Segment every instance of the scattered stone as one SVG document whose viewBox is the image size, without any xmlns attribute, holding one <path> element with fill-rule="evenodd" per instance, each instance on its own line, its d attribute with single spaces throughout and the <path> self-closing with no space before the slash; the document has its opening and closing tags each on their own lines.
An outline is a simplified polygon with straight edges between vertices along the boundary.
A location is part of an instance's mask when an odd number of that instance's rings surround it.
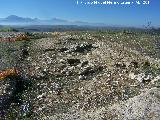
<svg viewBox="0 0 160 120">
<path fill-rule="evenodd" d="M 46 72 L 47 72 L 47 71 L 46 67 L 43 71 Z"/>
<path fill-rule="evenodd" d="M 119 118 L 116 119 L 133 119 L 144 119 L 144 117 L 133 117 L 139 114 L 142 115 L 155 115 L 146 113 L 150 110 L 154 111 L 151 106 L 155 107 L 155 104 L 147 104 L 153 101 L 149 97 L 141 96 L 141 100 L 133 99 L 132 98 L 147 90 L 156 85 L 160 78 L 158 72 L 156 73 L 157 77 L 154 78 L 151 64 L 149 57 L 142 56 L 139 52 L 126 48 L 121 44 L 117 43 L 114 39 L 119 39 L 118 34 L 108 36 L 109 40 L 106 40 L 106 36 L 100 36 L 95 37 L 88 33 L 80 35 L 76 33 L 73 35 L 69 35 L 69 32 L 67 32 L 57 38 L 47 38 L 31 41 L 27 46 L 29 45 L 29 54 L 26 54 L 23 50 L 17 48 L 6 52 L 14 52 L 14 55 L 10 54 L 12 59 L 15 55 L 17 59 L 15 52 L 20 51 L 19 57 L 23 51 L 24 57 L 28 57 L 20 64 L 18 63 L 24 74 L 24 78 L 31 79 L 32 86 L 20 93 L 19 88 L 21 89 L 21 83 L 17 84 L 15 88 L 13 83 L 11 84 L 12 79 L 0 82 L 0 113 L 4 102 L 6 103 L 4 99 L 5 95 L 8 101 L 12 97 L 21 102 L 19 102 L 12 100 L 13 103 L 8 107 L 9 112 L 14 114 L 17 118 L 36 119 L 42 119 L 45 115 L 45 119 L 57 120 L 62 119 L 62 120 L 71 119 L 79 120 L 83 119 L 93 120 L 110 119 L 115 116 L 109 116 L 109 111 L 104 111 L 116 103 L 117 105 L 113 111 L 110 109 L 112 113 L 118 114 Z M 128 101 L 123 104 L 121 104 L 123 109 L 119 108 L 119 103 L 131 99 L 133 100 L 129 104 Z M 8 60 L 2 60 L 6 57 L 0 52 L 1 62 L 6 63 Z M 152 93 L 158 97 L 157 91 Z M 136 106 L 141 106 L 144 108 L 140 109 Z M 142 61 L 147 61 L 148 58 L 149 63 L 146 62 L 142 63 Z M 145 103 L 146 103 L 148 107 L 144 107 Z M 148 84 L 143 84 L 143 83 L 151 82 Z M 156 67 L 156 71 L 160 66 Z M 153 99 L 157 102 L 159 100 Z M 72 37 L 72 40 L 68 39 Z M 0 69 L 4 69 L 5 67 L 1 68 Z"/>
<path fill-rule="evenodd" d="M 92 45 L 93 48 L 98 48 L 100 46 L 96 43 L 95 43 L 93 44 Z"/>
<path fill-rule="evenodd" d="M 148 74 L 147 76 L 146 74 L 142 82 L 150 82 L 153 78 L 152 74 Z"/>
<path fill-rule="evenodd" d="M 130 73 L 129 76 L 130 79 L 135 79 L 136 77 L 137 76 L 133 73 Z"/>
<path fill-rule="evenodd" d="M 79 45 L 78 44 L 72 45 L 68 50 L 64 50 L 69 53 L 75 52 L 84 53 L 85 51 L 89 51 L 93 48 L 95 48 L 91 45 L 93 44 L 85 43 L 83 43 Z"/>
<path fill-rule="evenodd" d="M 148 74 L 146 75 L 145 73 L 141 73 L 136 75 L 134 73 L 130 73 L 129 76 L 129 78 L 137 80 L 140 82 L 150 82 L 153 78 L 152 74 Z"/>
<path fill-rule="evenodd" d="M 152 83 L 153 84 L 158 81 L 160 81 L 160 75 L 157 76 L 151 81 Z"/>
<path fill-rule="evenodd" d="M 82 75 L 80 75 L 79 78 L 79 80 L 86 80 L 86 76 Z"/>
<path fill-rule="evenodd" d="M 82 75 L 86 76 L 91 74 L 94 73 L 95 73 L 95 72 L 92 67 L 87 66 L 87 67 L 82 68 L 82 69 L 79 74 Z"/>
<path fill-rule="evenodd" d="M 64 59 L 60 59 L 59 62 L 64 64 L 65 62 L 66 64 L 66 60 Z"/>
<path fill-rule="evenodd" d="M 47 49 L 45 49 L 44 52 L 55 51 L 55 49 L 49 48 Z"/>
<path fill-rule="evenodd" d="M 65 68 L 60 72 L 63 74 L 67 76 L 71 76 L 73 72 L 72 66 L 71 68 L 65 67 L 67 68 Z"/>
<path fill-rule="evenodd" d="M 36 77 L 39 79 L 43 79 L 46 75 L 46 73 L 44 72 L 41 72 L 37 73 Z"/>
</svg>

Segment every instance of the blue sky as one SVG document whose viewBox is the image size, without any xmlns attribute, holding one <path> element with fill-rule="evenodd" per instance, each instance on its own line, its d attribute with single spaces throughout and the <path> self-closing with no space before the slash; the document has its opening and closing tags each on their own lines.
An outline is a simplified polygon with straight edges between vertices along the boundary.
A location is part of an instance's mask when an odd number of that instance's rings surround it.
<svg viewBox="0 0 160 120">
<path fill-rule="evenodd" d="M 4 0 L 0 0 L 0 18 L 2 18 L 6 17 L 10 15 L 15 15 L 23 17 L 27 17 L 44 19 L 57 18 L 63 19 L 71 21 L 80 21 L 93 22 L 104 23 L 110 25 L 115 25 L 136 26 L 140 26 L 144 25 L 149 21 L 151 21 L 153 26 L 160 26 L 160 13 L 159 15 L 160 7 L 160 0 L 149 0 L 151 4 L 147 5 L 138 5 L 134 4 L 130 5 L 87 5 L 81 4 L 77 5 L 77 0 Z M 121 2 L 125 1 L 132 1 L 134 2 L 139 0 L 109 0 L 112 1 L 117 1 Z M 92 0 L 78 0 L 79 2 L 94 1 Z M 100 2 L 105 1 L 106 0 L 96 0 Z M 142 0 L 138 1 L 142 2 Z"/>
</svg>

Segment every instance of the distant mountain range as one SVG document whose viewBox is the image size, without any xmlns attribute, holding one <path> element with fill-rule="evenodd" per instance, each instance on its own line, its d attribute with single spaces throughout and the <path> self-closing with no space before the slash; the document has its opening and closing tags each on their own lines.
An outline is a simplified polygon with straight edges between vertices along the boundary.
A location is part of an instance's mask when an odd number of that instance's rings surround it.
<svg viewBox="0 0 160 120">
<path fill-rule="evenodd" d="M 80 21 L 69 21 L 61 19 L 55 18 L 46 20 L 42 20 L 37 18 L 32 19 L 34 18 L 28 18 L 20 17 L 15 15 L 11 15 L 5 18 L 0 18 L 0 25 L 71 25 L 86 26 L 106 26 L 105 24 L 101 23 L 92 23 Z"/>
</svg>

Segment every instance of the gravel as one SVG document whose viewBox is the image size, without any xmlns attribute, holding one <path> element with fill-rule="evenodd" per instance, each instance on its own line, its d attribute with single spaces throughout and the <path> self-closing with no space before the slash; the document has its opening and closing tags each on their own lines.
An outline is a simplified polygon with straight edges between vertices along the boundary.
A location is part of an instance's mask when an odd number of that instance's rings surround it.
<svg viewBox="0 0 160 120">
<path fill-rule="evenodd" d="M 65 32 L 59 34 L 58 37 L 51 37 L 33 40 L 26 42 L 22 41 L 10 43 L 9 48 L 6 43 L 7 49 L 15 49 L 8 52 L 1 52 L 0 56 L 2 68 L 1 68 L 2 72 L 6 68 L 12 66 L 18 67 L 21 71 L 21 75 L 17 78 L 11 77 L 1 81 L 0 88 L 0 98 L 3 98 L 0 102 L 1 112 L 5 112 L 5 115 L 0 114 L 3 119 L 20 119 L 24 118 L 28 119 L 67 120 L 71 120 L 75 119 L 80 120 L 86 119 L 90 120 L 118 119 L 156 119 L 158 120 L 160 107 L 159 98 L 159 75 L 157 71 L 159 67 L 159 63 L 158 60 L 154 60 L 149 57 L 142 54 L 138 51 L 130 49 L 118 43 L 103 38 L 99 39 L 88 33 L 84 33 L 72 35 L 69 33 Z M 12 61 L 12 64 L 6 65 L 8 58 Z M 2 106 L 7 106 L 5 110 Z M 9 100 L 7 102 L 3 99 Z M 6 56 L 10 54 L 12 56 Z"/>
</svg>

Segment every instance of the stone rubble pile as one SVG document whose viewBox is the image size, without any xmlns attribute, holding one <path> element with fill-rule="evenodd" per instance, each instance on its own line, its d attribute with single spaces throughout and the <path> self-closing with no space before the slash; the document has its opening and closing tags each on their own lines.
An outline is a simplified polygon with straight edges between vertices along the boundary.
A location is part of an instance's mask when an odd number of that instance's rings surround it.
<svg viewBox="0 0 160 120">
<path fill-rule="evenodd" d="M 32 80 L 32 86 L 27 90 L 23 90 L 21 97 L 22 103 L 17 103 L 19 106 L 15 104 L 11 110 L 18 111 L 14 114 L 20 117 L 28 116 L 33 119 L 38 119 L 55 120 L 62 119 L 66 120 L 77 119 L 95 119 L 99 120 L 106 119 L 144 119 L 145 114 L 150 115 L 152 110 L 158 117 L 159 115 L 160 108 L 153 106 L 158 105 L 159 107 L 158 97 L 152 99 L 149 94 L 153 93 L 158 96 L 159 92 L 158 88 L 152 89 L 153 87 L 157 87 L 160 79 L 159 74 L 154 72 L 155 68 L 151 67 L 156 64 L 152 60 L 141 55 L 137 52 L 130 50 L 119 44 L 105 40 L 100 40 L 87 33 L 82 35 L 69 35 L 65 32 L 64 34 L 60 34 L 58 38 L 44 38 L 29 42 L 27 46 L 27 53 L 19 66 L 23 68 L 23 72 L 28 77 L 23 77 Z M 2 82 L 0 86 L 0 93 L 5 94 L 5 90 L 8 86 Z M 152 106 L 145 106 L 145 98 L 147 102 L 147 104 Z M 144 106 L 142 111 L 138 104 Z M 147 94 L 143 94 L 143 90 L 146 90 Z M 151 101 L 151 103 L 148 102 L 147 95 Z M 128 108 L 132 108 L 130 113 Z M 125 116 L 126 112 L 128 112 L 128 116 Z M 124 103 L 128 106 L 126 108 Z M 147 111 L 144 109 L 150 109 Z M 116 113 L 112 111 L 117 111 Z M 115 117 L 119 116 L 119 118 Z"/>
</svg>

